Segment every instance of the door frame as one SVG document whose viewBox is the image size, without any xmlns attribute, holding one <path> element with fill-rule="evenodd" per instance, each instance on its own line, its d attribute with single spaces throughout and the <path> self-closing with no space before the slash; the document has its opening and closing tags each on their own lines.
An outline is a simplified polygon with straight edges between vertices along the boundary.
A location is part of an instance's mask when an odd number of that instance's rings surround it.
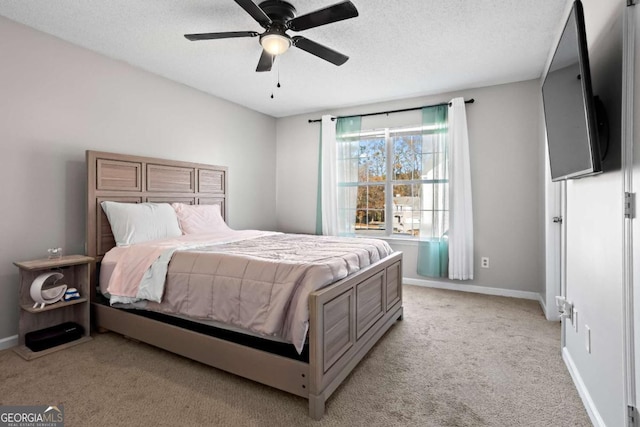
<svg viewBox="0 0 640 427">
<path fill-rule="evenodd" d="M 636 408 L 636 418 L 640 392 L 640 357 L 640 274 L 634 275 L 634 271 L 640 271 L 640 260 L 634 260 L 634 252 L 640 254 L 640 227 L 633 227 L 635 221 L 632 214 L 629 218 L 625 214 L 623 234 L 623 325 L 624 359 L 623 372 L 625 379 L 625 406 L 632 406 Z M 636 30 L 640 16 L 635 5 L 629 3 L 624 12 L 623 43 L 623 53 L 622 128 L 623 132 L 622 149 L 623 193 L 634 193 L 634 188 L 640 188 L 640 173 L 633 174 L 635 168 L 640 170 L 640 159 L 634 159 L 634 153 L 640 154 L 640 139 L 636 139 L 634 125 L 634 119 L 640 119 L 640 110 L 636 112 L 634 106 L 636 100 L 640 101 L 640 85 L 635 85 L 636 69 L 640 70 L 640 54 L 636 54 L 636 46 L 640 47 L 639 35 Z M 630 425 L 630 417 L 625 414 L 626 424 Z"/>
</svg>

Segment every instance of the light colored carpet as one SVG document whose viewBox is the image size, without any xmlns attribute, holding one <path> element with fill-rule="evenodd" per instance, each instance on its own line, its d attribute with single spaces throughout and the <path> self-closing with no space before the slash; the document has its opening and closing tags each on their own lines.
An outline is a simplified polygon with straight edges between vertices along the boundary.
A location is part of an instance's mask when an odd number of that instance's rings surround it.
<svg viewBox="0 0 640 427">
<path fill-rule="evenodd" d="M 0 405 L 64 404 L 66 426 L 449 426 L 587 426 L 591 424 L 560 355 L 560 324 L 546 321 L 537 302 L 408 286 L 404 286 L 405 321 L 396 323 L 328 401 L 325 417 L 318 423 L 308 418 L 306 400 L 217 370 L 141 343 L 133 342 L 111 333 L 94 335 L 93 341 L 28 362 L 9 350 L 0 352 Z"/>
</svg>

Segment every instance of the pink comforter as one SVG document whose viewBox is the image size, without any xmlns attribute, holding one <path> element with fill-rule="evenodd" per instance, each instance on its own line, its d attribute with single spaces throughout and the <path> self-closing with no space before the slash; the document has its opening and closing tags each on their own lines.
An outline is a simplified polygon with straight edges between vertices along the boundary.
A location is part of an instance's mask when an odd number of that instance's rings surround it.
<svg viewBox="0 0 640 427">
<path fill-rule="evenodd" d="M 169 265 L 161 302 L 146 302 L 146 309 L 173 314 L 187 315 L 192 318 L 214 320 L 245 329 L 261 335 L 278 337 L 294 344 L 301 353 L 308 329 L 308 298 L 310 293 L 341 279 L 389 255 L 392 251 L 388 244 L 382 240 L 282 234 L 244 231 L 232 236 L 217 237 L 205 243 L 208 237 L 200 236 L 194 241 L 185 236 L 167 241 L 135 245 L 128 248 L 119 248 L 119 258 L 109 283 L 109 293 L 120 292 L 135 296 L 137 283 L 154 261 L 167 247 L 177 244 L 187 249 L 174 252 Z"/>
</svg>

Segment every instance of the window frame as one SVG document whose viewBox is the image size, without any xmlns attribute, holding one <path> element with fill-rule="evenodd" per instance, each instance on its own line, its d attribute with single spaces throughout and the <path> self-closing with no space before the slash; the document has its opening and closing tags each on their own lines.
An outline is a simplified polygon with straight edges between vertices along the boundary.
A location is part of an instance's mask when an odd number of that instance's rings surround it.
<svg viewBox="0 0 640 427">
<path fill-rule="evenodd" d="M 376 182 L 367 181 L 347 182 L 339 182 L 338 186 L 358 188 L 362 187 L 379 186 L 383 183 L 385 194 L 385 202 L 384 206 L 385 224 L 384 230 L 372 230 L 368 229 L 360 230 L 354 228 L 355 237 L 372 237 L 401 240 L 416 241 L 420 240 L 420 235 L 410 235 L 394 232 L 393 227 L 394 214 L 393 189 L 395 185 L 429 185 L 447 183 L 451 182 L 449 176 L 445 179 L 420 179 L 400 180 L 394 179 L 393 161 L 394 147 L 394 137 L 404 135 L 414 135 L 422 137 L 430 133 L 435 133 L 442 130 L 442 127 L 412 126 L 414 127 L 388 128 L 374 129 L 360 132 L 356 135 L 344 135 L 351 138 L 358 136 L 358 140 L 373 139 L 378 136 L 385 141 L 385 153 L 386 177 L 384 181 Z M 356 214 L 359 209 L 356 204 Z M 450 209 L 444 211 L 449 213 Z"/>
</svg>

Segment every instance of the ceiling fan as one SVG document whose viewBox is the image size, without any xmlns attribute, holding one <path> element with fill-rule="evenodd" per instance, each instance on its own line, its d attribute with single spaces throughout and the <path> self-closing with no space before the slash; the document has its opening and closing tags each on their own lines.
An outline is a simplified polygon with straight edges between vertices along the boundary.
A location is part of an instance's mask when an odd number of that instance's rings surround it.
<svg viewBox="0 0 640 427">
<path fill-rule="evenodd" d="M 285 32 L 289 30 L 297 32 L 358 16 L 358 12 L 354 4 L 350 1 L 345 1 L 296 17 L 296 10 L 290 3 L 280 0 L 265 0 L 257 5 L 251 0 L 233 0 L 250 15 L 266 30 L 262 34 L 254 31 L 224 32 L 193 34 L 185 34 L 186 39 L 193 41 L 245 37 L 258 37 L 263 50 L 256 71 L 259 72 L 270 71 L 277 55 L 284 53 L 290 46 L 294 46 L 325 60 L 339 66 L 345 63 L 350 58 L 341 53 L 301 36 L 290 36 Z"/>
</svg>

